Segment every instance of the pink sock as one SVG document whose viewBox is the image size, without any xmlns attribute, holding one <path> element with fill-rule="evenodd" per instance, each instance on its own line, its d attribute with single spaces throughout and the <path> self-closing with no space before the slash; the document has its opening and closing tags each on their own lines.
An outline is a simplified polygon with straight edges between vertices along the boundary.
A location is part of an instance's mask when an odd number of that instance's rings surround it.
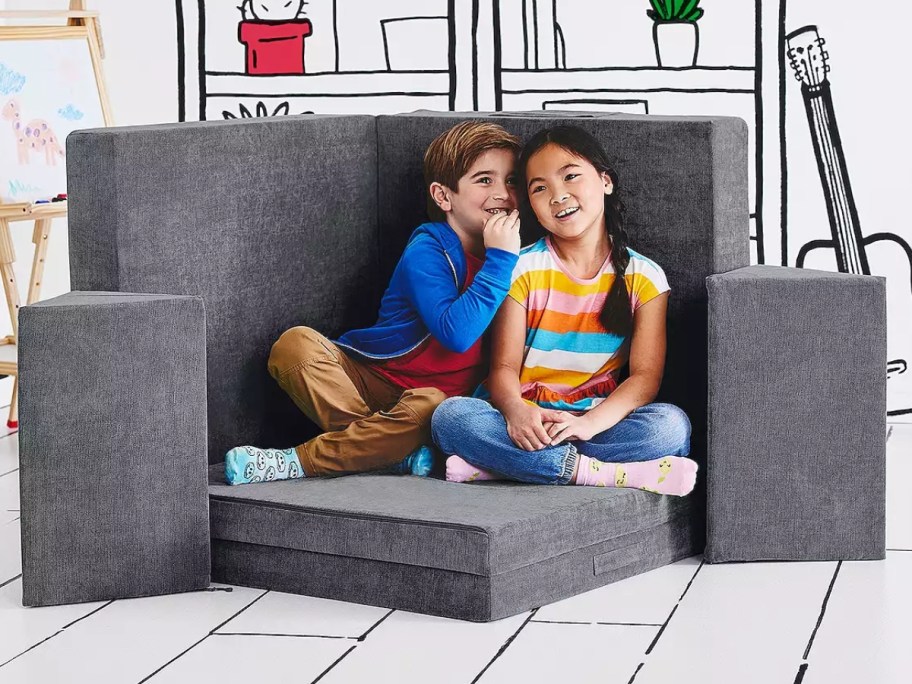
<svg viewBox="0 0 912 684">
<path fill-rule="evenodd" d="M 476 467 L 467 462 L 457 455 L 451 455 L 446 462 L 446 480 L 453 482 L 467 482 L 503 479 L 499 476 Z"/>
<path fill-rule="evenodd" d="M 606 463 L 579 454 L 576 484 L 584 486 L 599 486 L 635 488 L 659 494 L 683 496 L 689 493 L 695 486 L 698 463 L 685 457 L 669 456 L 649 461 L 620 463 Z"/>
</svg>

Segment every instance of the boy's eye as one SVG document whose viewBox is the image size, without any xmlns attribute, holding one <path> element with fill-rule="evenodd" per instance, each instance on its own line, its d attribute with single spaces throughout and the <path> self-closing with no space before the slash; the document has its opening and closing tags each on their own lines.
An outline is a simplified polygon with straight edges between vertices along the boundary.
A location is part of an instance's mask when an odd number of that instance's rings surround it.
<svg viewBox="0 0 912 684">
<path fill-rule="evenodd" d="M 538 185 L 540 186 L 535 186 L 529 191 L 533 194 L 537 193 L 545 189 L 543 185 Z"/>
<path fill-rule="evenodd" d="M 478 179 L 478 183 L 490 184 L 492 181 L 490 177 L 482 177 Z"/>
<path fill-rule="evenodd" d="M 511 176 L 512 177 L 508 177 L 506 181 L 507 185 L 512 185 L 510 186 L 516 185 L 517 181 L 516 182 L 516 178 Z"/>
<path fill-rule="evenodd" d="M 565 178 L 566 181 L 572 180 L 579 176 L 581 174 L 572 173 L 567 175 Z"/>
</svg>

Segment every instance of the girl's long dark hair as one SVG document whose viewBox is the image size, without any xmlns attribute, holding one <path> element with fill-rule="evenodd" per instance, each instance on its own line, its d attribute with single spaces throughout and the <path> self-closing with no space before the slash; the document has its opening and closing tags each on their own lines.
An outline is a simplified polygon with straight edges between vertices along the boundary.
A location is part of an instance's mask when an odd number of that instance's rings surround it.
<svg viewBox="0 0 912 684">
<path fill-rule="evenodd" d="M 531 157 L 547 144 L 555 144 L 572 154 L 588 161 L 600 173 L 607 173 L 613 184 L 613 192 L 604 198 L 605 223 L 611 250 L 610 257 L 615 274 L 615 278 L 600 315 L 600 321 L 606 330 L 615 334 L 625 336 L 632 330 L 632 317 L 625 275 L 629 263 L 628 236 L 624 226 L 625 207 L 619 195 L 618 175 L 609 164 L 606 153 L 597 140 L 581 128 L 569 125 L 558 125 L 538 132 L 523 147 L 518 166 L 524 179 L 527 165 Z M 524 212 L 527 217 L 537 220 L 532 210 Z M 528 205 L 528 186 L 523 182 L 527 190 L 524 201 Z M 543 230 L 538 223 L 538 229 Z"/>
</svg>

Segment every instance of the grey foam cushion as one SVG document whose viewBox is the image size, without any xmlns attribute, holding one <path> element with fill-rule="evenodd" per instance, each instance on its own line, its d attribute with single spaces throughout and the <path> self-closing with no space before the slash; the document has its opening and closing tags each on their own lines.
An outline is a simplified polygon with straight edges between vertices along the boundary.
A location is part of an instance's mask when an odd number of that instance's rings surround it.
<svg viewBox="0 0 912 684">
<path fill-rule="evenodd" d="M 571 560 L 589 589 L 611 580 L 610 573 L 623 567 L 654 563 L 695 553 L 700 542 L 693 530 L 695 498 L 659 497 L 642 491 L 581 487 L 535 486 L 504 482 L 457 484 L 434 479 L 374 474 L 296 480 L 237 486 L 225 485 L 222 466 L 210 466 L 211 531 L 214 543 L 222 552 L 253 554 L 244 567 L 283 550 L 310 554 L 308 563 L 323 575 L 328 567 L 365 565 L 393 579 L 402 575 L 401 566 L 435 570 L 486 595 L 487 603 L 460 611 L 439 595 L 420 602 L 422 611 L 472 619 L 492 619 L 490 601 L 503 601 L 497 617 L 571 595 L 570 585 L 556 587 L 546 572 L 535 579 L 534 566 Z M 351 590 L 351 582 L 327 583 L 319 593 L 307 577 L 300 577 L 292 590 L 372 603 L 419 609 L 396 589 L 390 596 L 378 590 L 373 596 Z M 512 596 L 499 581 L 513 574 L 527 575 L 525 596 Z M 234 570 L 233 579 L 256 585 L 264 580 L 249 569 Z M 349 591 L 334 595 L 332 586 Z"/>
<path fill-rule="evenodd" d="M 423 216 L 425 201 L 414 189 L 421 186 L 421 160 L 425 148 L 435 136 L 467 117 L 493 121 L 525 140 L 544 127 L 570 123 L 586 130 L 599 140 L 619 175 L 619 191 L 627 207 L 626 225 L 632 247 L 662 266 L 672 289 L 668 317 L 668 344 L 666 370 L 659 398 L 682 407 L 693 423 L 692 445 L 699 459 L 705 451 L 706 379 L 706 305 L 705 276 L 749 265 L 749 231 L 747 127 L 743 120 L 727 117 L 677 117 L 559 112 L 481 114 L 420 112 L 377 118 L 379 168 L 379 229 L 385 238 L 380 246 L 381 274 L 390 273 L 413 223 Z M 524 245 L 540 236 L 532 227 L 531 215 L 523 215 Z"/>
<path fill-rule="evenodd" d="M 710 363 L 707 540 L 706 559 L 711 562 L 742 560 L 843 560 L 884 558 L 885 552 L 886 317 L 885 286 L 883 278 L 768 266 L 752 266 L 708 278 L 710 321 L 709 331 Z"/>
<path fill-rule="evenodd" d="M 24 605 L 48 605 L 176 592 L 204 588 L 209 582 L 208 502 L 206 489 L 205 316 L 201 298 L 138 294 L 74 292 L 22 308 L 19 315 L 20 461 L 23 599 Z"/>
<path fill-rule="evenodd" d="M 213 581 L 316 596 L 474 621 L 490 621 L 513 615 L 654 569 L 693 555 L 702 547 L 702 534 L 683 516 L 653 527 L 577 549 L 496 575 L 481 575 L 437 568 L 256 544 L 213 539 Z"/>
<path fill-rule="evenodd" d="M 505 482 L 465 485 L 428 478 L 367 474 L 232 486 L 224 484 L 223 468 L 214 464 L 210 469 L 210 493 L 213 509 L 212 537 L 462 571 L 475 574 L 497 574 L 691 513 L 690 498 L 662 497 L 639 491 L 581 487 L 534 486 Z"/>
<path fill-rule="evenodd" d="M 286 328 L 304 324 L 332 336 L 348 328 L 373 322 L 389 275 L 411 231 L 426 219 L 422 156 L 432 138 L 461 119 L 490 116 L 476 113 L 422 113 L 392 116 L 304 116 L 79 131 L 68 138 L 68 174 L 72 288 L 196 294 L 205 299 L 208 315 L 209 462 L 220 462 L 228 448 L 246 443 L 288 448 L 316 431 L 269 377 L 265 366 L 270 346 Z M 628 202 L 632 245 L 664 267 L 674 292 L 670 306 L 668 367 L 662 398 L 683 406 L 695 427 L 693 444 L 702 453 L 705 411 L 705 276 L 748 264 L 747 126 L 741 120 L 729 118 L 539 113 L 495 114 L 492 118 L 524 138 L 553 123 L 573 121 L 597 135 L 615 161 Z"/>
<path fill-rule="evenodd" d="M 331 336 L 374 319 L 377 287 L 376 150 L 375 118 L 368 116 L 289 116 L 270 119 L 112 128 L 74 132 L 67 138 L 71 283 L 73 290 L 107 290 L 198 295 L 204 298 L 207 310 L 209 454 L 211 462 L 222 460 L 227 449 L 242 443 L 289 447 L 316 432 L 265 370 L 270 347 L 285 329 L 305 323 Z"/>
</svg>

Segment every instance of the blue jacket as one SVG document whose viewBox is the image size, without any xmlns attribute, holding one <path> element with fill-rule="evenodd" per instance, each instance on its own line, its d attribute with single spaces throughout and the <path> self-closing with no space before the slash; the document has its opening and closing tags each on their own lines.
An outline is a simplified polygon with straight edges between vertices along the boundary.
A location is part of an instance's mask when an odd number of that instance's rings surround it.
<svg viewBox="0 0 912 684">
<path fill-rule="evenodd" d="M 510 288 L 512 273 L 519 256 L 496 248 L 487 250 L 484 263 L 468 289 L 461 294 L 466 278 L 466 258 L 459 238 L 447 223 L 424 223 L 414 231 L 398 263 L 382 300 L 377 322 L 371 327 L 347 332 L 335 341 L 338 346 L 368 359 L 383 360 L 399 357 L 415 349 L 432 335 L 446 348 L 456 353 L 465 352 L 479 339 L 488 327 Z"/>
</svg>

